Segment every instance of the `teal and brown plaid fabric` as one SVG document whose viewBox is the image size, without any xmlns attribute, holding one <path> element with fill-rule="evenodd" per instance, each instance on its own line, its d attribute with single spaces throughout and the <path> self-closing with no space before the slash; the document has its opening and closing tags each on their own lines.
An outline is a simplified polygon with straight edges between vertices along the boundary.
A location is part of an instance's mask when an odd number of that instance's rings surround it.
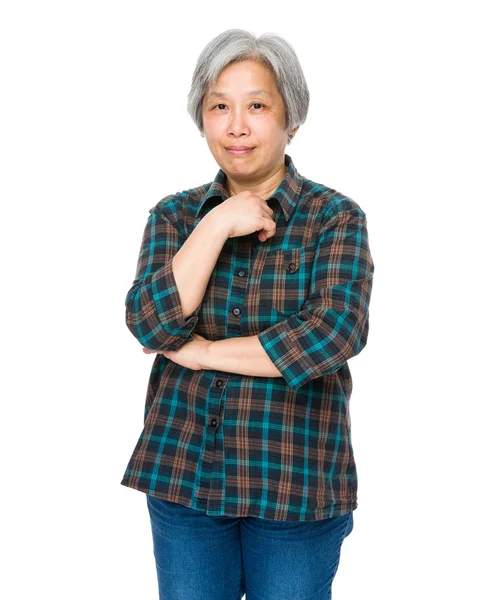
<svg viewBox="0 0 491 600">
<path fill-rule="evenodd" d="M 165 197 L 150 209 L 139 254 L 135 279 L 126 296 L 126 325 L 142 346 L 156 350 L 176 350 L 196 332 L 211 340 L 257 335 L 265 351 L 283 377 L 258 377 L 213 370 L 191 371 L 156 353 L 150 375 L 144 409 L 144 425 L 120 484 L 214 515 L 248 516 L 287 521 L 317 520 L 342 515 L 357 508 L 357 475 L 351 440 L 349 401 L 353 387 L 348 361 L 366 346 L 369 327 L 369 306 L 374 269 L 369 247 L 366 215 L 356 202 L 333 189 L 304 178 L 297 171 L 290 156 L 285 154 L 286 176 L 269 201 L 277 227 L 276 234 L 265 242 L 258 241 L 256 233 L 226 240 L 201 303 L 190 317 L 184 318 L 171 260 L 201 219 L 228 196 L 225 188 L 226 176 L 221 168 L 213 182 Z"/>
</svg>

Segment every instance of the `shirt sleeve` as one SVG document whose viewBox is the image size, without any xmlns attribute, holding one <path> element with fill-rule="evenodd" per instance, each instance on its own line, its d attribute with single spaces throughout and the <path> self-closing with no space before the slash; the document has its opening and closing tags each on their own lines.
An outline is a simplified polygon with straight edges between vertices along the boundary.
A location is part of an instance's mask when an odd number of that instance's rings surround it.
<svg viewBox="0 0 491 600">
<path fill-rule="evenodd" d="M 359 353 L 367 343 L 369 324 L 369 307 L 374 267 L 369 247 L 365 213 L 359 207 L 341 211 L 328 220 L 321 230 L 313 262 L 309 296 L 301 310 L 261 332 L 258 337 L 265 351 L 291 388 L 296 390 L 313 379 L 334 373 L 349 359 Z"/>
<path fill-rule="evenodd" d="M 198 319 L 202 301 L 191 315 L 184 319 L 181 301 L 172 267 L 173 258 L 184 242 L 178 230 L 162 212 L 154 207 L 150 212 L 145 228 L 139 254 L 135 279 L 125 298 L 126 314 L 126 325 L 142 346 L 152 350 L 177 350 L 186 342 L 190 340 Z"/>
</svg>

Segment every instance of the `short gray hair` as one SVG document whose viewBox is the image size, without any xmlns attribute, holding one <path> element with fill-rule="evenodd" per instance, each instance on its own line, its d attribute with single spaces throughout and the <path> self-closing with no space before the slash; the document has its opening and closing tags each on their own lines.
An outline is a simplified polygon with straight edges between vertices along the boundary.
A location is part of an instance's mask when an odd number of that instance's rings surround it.
<svg viewBox="0 0 491 600">
<path fill-rule="evenodd" d="M 200 54 L 193 74 L 191 87 L 188 97 L 187 109 L 201 133 L 203 132 L 202 103 L 208 84 L 215 83 L 223 69 L 230 64 L 250 59 L 260 62 L 270 69 L 274 76 L 278 90 L 283 99 L 285 107 L 286 129 L 291 131 L 305 122 L 308 111 L 310 96 L 305 78 L 294 48 L 284 39 L 275 33 L 266 33 L 258 37 L 244 29 L 229 29 L 212 39 L 205 47 Z M 288 134 L 288 145 L 294 136 Z"/>
</svg>

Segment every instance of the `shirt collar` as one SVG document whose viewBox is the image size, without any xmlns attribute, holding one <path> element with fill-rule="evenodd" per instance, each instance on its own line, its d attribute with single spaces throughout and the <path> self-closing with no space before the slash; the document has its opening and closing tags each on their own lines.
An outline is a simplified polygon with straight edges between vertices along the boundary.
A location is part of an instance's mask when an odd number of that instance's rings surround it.
<svg viewBox="0 0 491 600">
<path fill-rule="evenodd" d="M 299 175 L 290 156 L 286 154 L 284 156 L 284 163 L 287 168 L 284 178 L 276 190 L 266 201 L 269 202 L 276 199 L 280 204 L 287 221 L 289 220 L 296 206 L 303 184 L 303 177 Z M 199 202 L 196 215 L 199 216 L 200 212 L 207 202 L 213 198 L 218 197 L 224 200 L 228 197 L 225 185 L 227 177 L 223 170 L 220 169 L 206 194 L 201 199 Z"/>
</svg>

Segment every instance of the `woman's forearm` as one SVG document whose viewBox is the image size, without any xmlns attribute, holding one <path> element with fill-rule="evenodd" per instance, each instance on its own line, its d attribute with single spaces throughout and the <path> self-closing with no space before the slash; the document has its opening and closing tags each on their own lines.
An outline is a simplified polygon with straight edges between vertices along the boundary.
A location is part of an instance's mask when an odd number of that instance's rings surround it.
<svg viewBox="0 0 491 600">
<path fill-rule="evenodd" d="M 263 348 L 259 340 L 257 335 L 225 339 L 211 342 L 207 347 L 201 362 L 203 369 L 221 370 L 227 372 L 253 376 L 272 377 L 282 376 Z"/>
<path fill-rule="evenodd" d="M 184 318 L 190 316 L 201 302 L 208 284 L 212 272 L 215 266 L 224 244 L 228 238 L 228 234 L 223 228 L 219 226 L 219 222 L 208 213 L 198 224 L 174 257 L 172 263 L 172 267 L 181 302 Z"/>
</svg>

